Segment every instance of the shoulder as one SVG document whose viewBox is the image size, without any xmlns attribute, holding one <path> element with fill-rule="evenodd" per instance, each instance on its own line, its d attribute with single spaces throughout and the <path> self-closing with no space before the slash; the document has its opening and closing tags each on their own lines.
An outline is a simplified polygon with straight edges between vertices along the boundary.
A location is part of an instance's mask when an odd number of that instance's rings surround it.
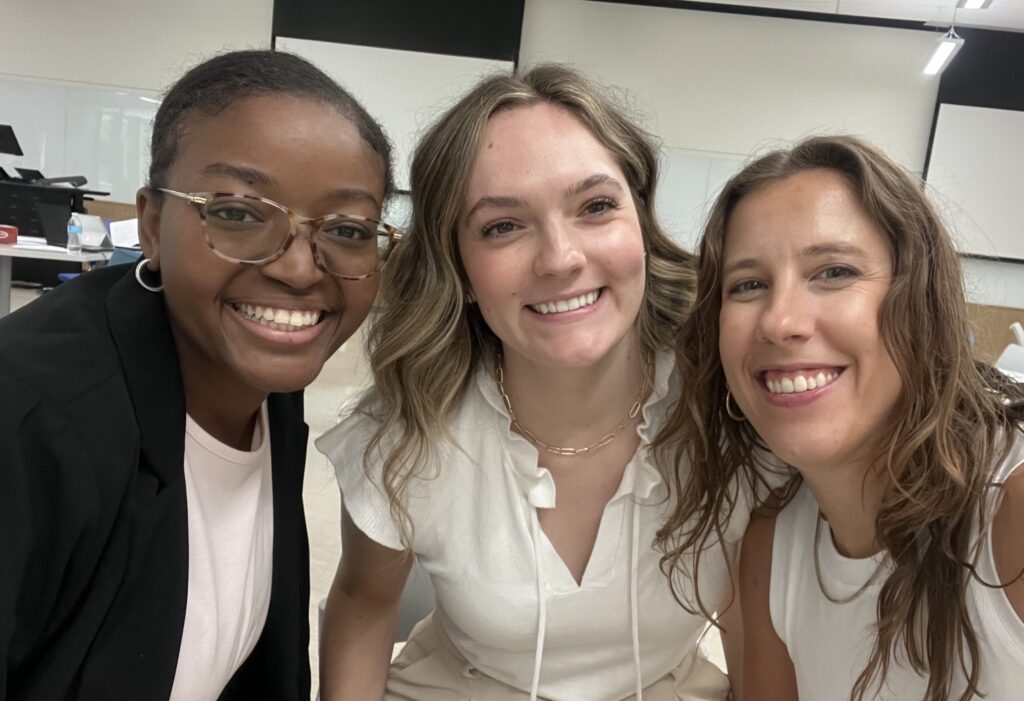
<svg viewBox="0 0 1024 701">
<path fill-rule="evenodd" d="M 374 400 L 372 388 L 358 398 L 342 406 L 337 415 L 337 423 L 315 440 L 315 447 L 332 462 L 336 469 L 357 459 L 362 459 L 368 447 L 382 427 L 381 421 L 375 416 L 372 408 Z"/>
<path fill-rule="evenodd" d="M 61 286 L 6 317 L 0 320 L 0 375 L 18 378 L 26 386 L 36 387 L 43 394 L 59 399 L 67 399 L 91 388 L 93 384 L 119 372 L 120 367 L 108 324 L 107 309 L 107 295 L 112 286 L 126 273 L 119 267 L 94 271 Z"/>
</svg>

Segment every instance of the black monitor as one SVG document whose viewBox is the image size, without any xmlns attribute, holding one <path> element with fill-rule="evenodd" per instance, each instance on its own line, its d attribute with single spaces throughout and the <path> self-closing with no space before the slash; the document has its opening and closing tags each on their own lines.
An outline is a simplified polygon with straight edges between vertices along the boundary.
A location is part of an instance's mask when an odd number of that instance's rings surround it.
<svg viewBox="0 0 1024 701">
<path fill-rule="evenodd" d="M 13 129 L 10 125 L 4 125 L 0 124 L 0 153 L 9 154 L 17 156 L 22 156 L 24 155 L 15 135 Z"/>
</svg>

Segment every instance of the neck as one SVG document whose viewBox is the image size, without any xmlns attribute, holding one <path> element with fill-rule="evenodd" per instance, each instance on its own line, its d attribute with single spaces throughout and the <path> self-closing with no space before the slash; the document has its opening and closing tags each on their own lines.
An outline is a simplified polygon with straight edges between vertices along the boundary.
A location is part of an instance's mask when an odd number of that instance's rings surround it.
<svg viewBox="0 0 1024 701">
<path fill-rule="evenodd" d="M 881 549 L 876 540 L 876 521 L 884 492 L 884 484 L 873 468 L 863 465 L 850 465 L 836 469 L 833 465 L 820 471 L 801 472 L 831 530 L 833 540 L 840 553 L 850 558 L 864 558 L 876 553 Z"/>
<path fill-rule="evenodd" d="M 649 373 L 648 391 L 653 383 L 654 367 L 646 368 L 638 345 L 633 338 L 629 343 L 623 343 L 593 366 L 570 368 L 538 365 L 520 356 L 512 355 L 503 358 L 504 389 L 520 423 L 548 444 L 570 447 L 582 447 L 594 442 L 617 427 L 627 416 L 643 385 L 644 371 Z"/>
<path fill-rule="evenodd" d="M 236 449 L 246 451 L 251 449 L 253 435 L 260 407 L 268 394 L 247 386 L 242 386 L 224 373 L 216 371 L 206 361 L 190 362 L 189 353 L 179 342 L 178 347 L 186 410 L 189 416 L 207 432 L 217 440 Z"/>
</svg>

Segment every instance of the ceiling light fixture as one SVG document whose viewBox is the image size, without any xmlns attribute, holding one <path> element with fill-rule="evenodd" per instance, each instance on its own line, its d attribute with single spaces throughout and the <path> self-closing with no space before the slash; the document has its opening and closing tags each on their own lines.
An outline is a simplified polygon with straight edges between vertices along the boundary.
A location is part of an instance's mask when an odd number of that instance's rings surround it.
<svg viewBox="0 0 1024 701">
<path fill-rule="evenodd" d="M 991 4 L 992 0 L 961 0 L 959 7 L 970 10 L 983 9 L 987 8 Z"/>
<path fill-rule="evenodd" d="M 964 44 L 964 39 L 958 36 L 952 28 L 939 39 L 932 55 L 924 69 L 924 74 L 929 75 L 936 75 L 941 73 Z"/>
<path fill-rule="evenodd" d="M 925 75 L 936 75 L 941 73 L 963 46 L 964 40 L 955 31 L 956 14 L 959 5 L 954 5 L 953 10 L 953 16 L 950 28 L 946 33 L 939 38 L 931 56 L 925 66 L 923 71 Z M 962 3 L 969 3 L 973 0 L 961 0 Z"/>
</svg>

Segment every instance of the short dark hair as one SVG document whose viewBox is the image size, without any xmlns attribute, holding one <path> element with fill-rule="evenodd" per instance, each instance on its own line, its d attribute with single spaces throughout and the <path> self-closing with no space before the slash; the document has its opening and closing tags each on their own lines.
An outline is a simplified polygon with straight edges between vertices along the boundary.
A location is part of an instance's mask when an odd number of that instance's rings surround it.
<svg viewBox="0 0 1024 701">
<path fill-rule="evenodd" d="M 311 99 L 332 107 L 352 122 L 365 142 L 381 157 L 384 165 L 384 192 L 385 198 L 394 192 L 391 144 L 378 123 L 353 96 L 317 67 L 296 55 L 272 50 L 245 50 L 220 54 L 192 68 L 167 91 L 155 117 L 151 142 L 150 187 L 166 186 L 165 177 L 177 157 L 188 117 L 196 113 L 215 115 L 242 98 L 258 95 L 284 95 Z"/>
</svg>

